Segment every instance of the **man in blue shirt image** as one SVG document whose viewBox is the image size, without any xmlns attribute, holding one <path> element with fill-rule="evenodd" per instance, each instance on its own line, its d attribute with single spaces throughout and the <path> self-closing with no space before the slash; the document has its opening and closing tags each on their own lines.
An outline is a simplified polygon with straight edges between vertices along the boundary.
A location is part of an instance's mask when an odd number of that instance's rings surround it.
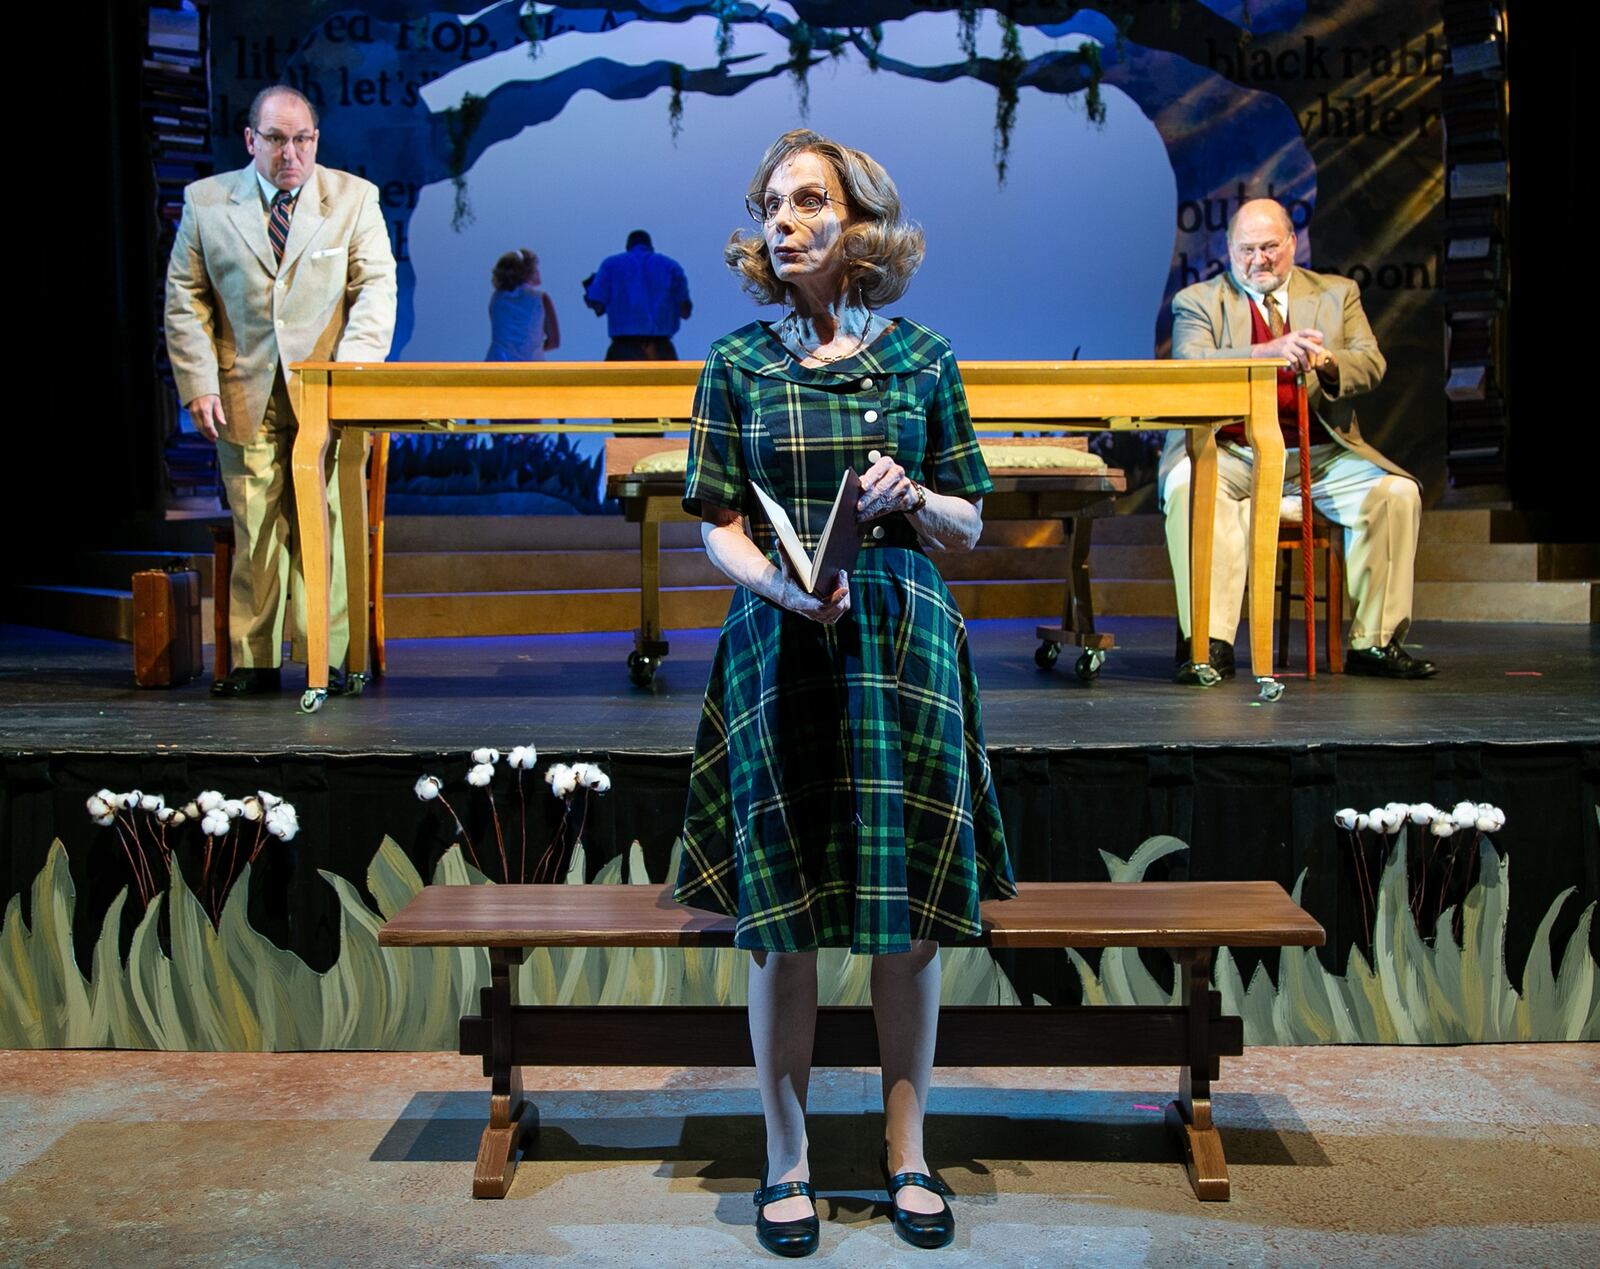
<svg viewBox="0 0 1600 1269">
<path fill-rule="evenodd" d="M 684 269 L 673 259 L 654 250 L 650 234 L 640 228 L 629 233 L 625 252 L 607 257 L 585 283 L 585 302 L 597 315 L 606 316 L 611 340 L 605 360 L 679 360 L 672 338 L 692 310 Z"/>
</svg>

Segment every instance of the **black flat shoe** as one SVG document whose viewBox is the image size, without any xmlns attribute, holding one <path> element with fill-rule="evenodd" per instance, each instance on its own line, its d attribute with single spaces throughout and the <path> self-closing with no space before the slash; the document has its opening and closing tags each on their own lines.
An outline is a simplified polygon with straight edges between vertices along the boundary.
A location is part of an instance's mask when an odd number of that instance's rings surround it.
<svg viewBox="0 0 1600 1269">
<path fill-rule="evenodd" d="M 819 1246 L 820 1232 L 819 1221 L 815 1211 L 815 1196 L 811 1183 L 804 1181 L 789 1181 L 766 1186 L 764 1173 L 762 1186 L 753 1195 L 757 1210 L 756 1229 L 758 1240 L 766 1250 L 780 1256 L 796 1258 L 812 1254 Z M 813 1215 L 799 1220 L 785 1221 L 768 1221 L 761 1210 L 768 1204 L 795 1196 L 804 1196 L 813 1203 Z"/>
<path fill-rule="evenodd" d="M 1344 673 L 1400 680 L 1417 680 L 1431 677 L 1438 673 L 1438 668 L 1433 662 L 1413 657 L 1407 653 L 1397 640 L 1391 640 L 1386 646 L 1357 650 L 1351 649 L 1346 652 Z"/>
<path fill-rule="evenodd" d="M 1175 650 L 1176 682 L 1183 685 L 1198 685 L 1209 686 L 1218 680 L 1233 680 L 1236 676 L 1236 665 L 1234 649 L 1232 644 L 1213 638 L 1208 641 L 1208 668 L 1215 672 L 1216 678 L 1210 678 L 1201 667 L 1190 661 L 1190 642 L 1179 633 Z"/>
<path fill-rule="evenodd" d="M 281 671 L 276 668 L 257 668 L 235 667 L 225 678 L 213 681 L 210 690 L 214 697 L 228 699 L 259 695 L 275 694 L 281 691 Z"/>
<path fill-rule="evenodd" d="M 948 1245 L 954 1239 L 954 1215 L 946 1199 L 952 1192 L 938 1179 L 925 1173 L 907 1171 L 890 1175 L 886 1149 L 880 1163 L 886 1183 L 889 1200 L 891 1220 L 897 1234 L 910 1245 L 923 1249 L 936 1249 Z M 899 1190 L 910 1186 L 924 1188 L 941 1196 L 942 1210 L 935 1213 L 918 1213 L 902 1209 L 894 1200 Z"/>
</svg>

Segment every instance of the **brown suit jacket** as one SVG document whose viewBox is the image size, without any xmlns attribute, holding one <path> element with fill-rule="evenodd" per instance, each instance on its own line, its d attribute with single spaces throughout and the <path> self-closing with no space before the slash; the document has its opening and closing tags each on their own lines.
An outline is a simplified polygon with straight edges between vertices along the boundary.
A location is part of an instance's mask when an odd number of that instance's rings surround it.
<svg viewBox="0 0 1600 1269">
<path fill-rule="evenodd" d="M 1387 366 L 1361 305 L 1357 283 L 1337 275 L 1321 274 L 1296 266 L 1288 278 L 1288 329 L 1314 328 L 1323 334 L 1326 347 L 1337 355 L 1340 372 L 1337 396 L 1327 393 L 1315 373 L 1309 377 L 1308 407 L 1339 444 L 1390 473 L 1416 480 L 1362 439 L 1353 399 L 1379 386 Z M 1173 298 L 1172 354 L 1178 358 L 1229 358 L 1250 356 L 1252 333 L 1249 296 L 1239 287 L 1230 271 L 1183 289 Z M 1169 431 L 1159 467 L 1163 481 L 1185 452 L 1184 431 Z"/>
<path fill-rule="evenodd" d="M 165 315 L 166 339 L 180 398 L 186 404 L 201 395 L 219 394 L 227 420 L 223 436 L 236 443 L 247 443 L 261 426 L 278 368 L 302 360 L 384 361 L 390 349 L 396 314 L 396 269 L 374 184 L 351 174 L 317 165 L 298 195 L 282 262 L 276 261 L 269 241 L 260 189 L 253 167 L 204 179 L 186 187 L 183 213 L 168 266 Z"/>
</svg>

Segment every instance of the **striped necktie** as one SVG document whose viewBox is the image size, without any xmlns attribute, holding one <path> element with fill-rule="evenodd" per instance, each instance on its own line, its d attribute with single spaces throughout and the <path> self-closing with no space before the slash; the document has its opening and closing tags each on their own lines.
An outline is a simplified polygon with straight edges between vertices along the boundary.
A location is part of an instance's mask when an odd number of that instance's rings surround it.
<svg viewBox="0 0 1600 1269">
<path fill-rule="evenodd" d="M 292 195 L 286 191 L 280 191 L 272 201 L 268 230 L 276 261 L 281 264 L 289 231 L 294 202 Z"/>
<path fill-rule="evenodd" d="M 1275 296 L 1267 293 L 1263 298 L 1263 304 L 1265 308 L 1271 336 L 1275 339 L 1284 334 L 1286 328 L 1284 319 Z"/>
</svg>

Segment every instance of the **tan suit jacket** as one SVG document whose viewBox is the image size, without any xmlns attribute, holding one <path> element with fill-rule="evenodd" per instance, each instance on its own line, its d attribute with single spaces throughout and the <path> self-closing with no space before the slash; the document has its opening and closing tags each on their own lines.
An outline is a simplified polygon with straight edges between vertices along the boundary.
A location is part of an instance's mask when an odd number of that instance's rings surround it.
<svg viewBox="0 0 1600 1269">
<path fill-rule="evenodd" d="M 185 188 L 183 213 L 168 266 L 165 317 L 167 345 L 181 401 L 187 404 L 202 395 L 220 394 L 226 419 L 225 439 L 247 444 L 260 427 L 279 367 L 303 360 L 383 361 L 389 353 L 396 315 L 396 268 L 375 185 L 354 175 L 318 165 L 298 195 L 281 264 L 275 260 L 268 235 L 260 187 L 253 167 L 204 179 Z"/>
<path fill-rule="evenodd" d="M 1309 376 L 1308 407 L 1340 445 L 1390 473 L 1416 480 L 1362 439 L 1352 399 L 1377 388 L 1387 368 L 1361 304 L 1357 284 L 1342 276 L 1321 274 L 1295 266 L 1289 277 L 1287 326 L 1290 330 L 1314 328 L 1323 334 L 1325 347 L 1336 354 L 1339 365 L 1338 395 L 1329 395 L 1315 373 Z M 1251 300 L 1228 271 L 1217 277 L 1182 289 L 1173 299 L 1172 355 L 1177 358 L 1228 358 L 1249 356 L 1252 341 Z M 1184 431 L 1169 431 L 1160 463 L 1162 481 L 1185 453 Z"/>
</svg>

